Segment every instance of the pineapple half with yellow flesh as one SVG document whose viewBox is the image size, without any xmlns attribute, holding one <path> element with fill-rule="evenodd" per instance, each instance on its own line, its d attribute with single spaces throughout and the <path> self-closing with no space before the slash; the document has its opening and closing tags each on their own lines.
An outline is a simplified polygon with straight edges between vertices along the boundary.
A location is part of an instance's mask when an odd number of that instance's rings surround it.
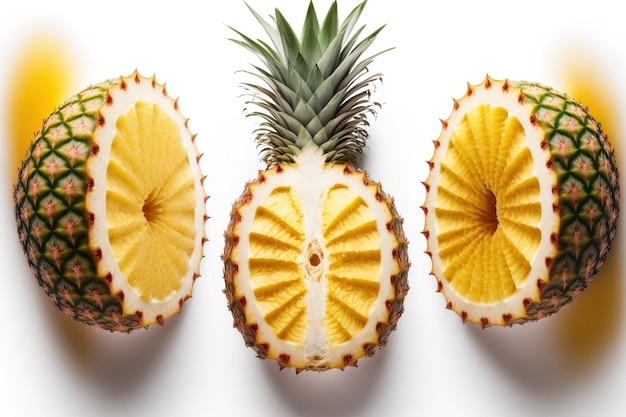
<svg viewBox="0 0 626 417">
<path fill-rule="evenodd" d="M 253 348 L 259 357 L 275 359 L 282 367 L 318 371 L 355 365 L 360 358 L 371 355 L 385 344 L 403 310 L 403 301 L 407 291 L 408 253 L 401 220 L 390 197 L 367 174 L 356 168 L 366 139 L 367 113 L 373 112 L 369 89 L 379 75 L 366 75 L 366 67 L 374 57 L 359 60 L 361 55 L 374 40 L 380 29 L 359 42 L 351 32 L 366 3 L 358 5 L 341 24 L 338 20 L 336 3 L 332 4 L 321 26 L 311 2 L 299 40 L 281 13 L 276 9 L 275 28 L 251 9 L 272 40 L 274 48 L 262 41 L 255 41 L 237 31 L 241 39 L 234 40 L 260 57 L 267 68 L 255 68 L 265 85 L 245 84 L 254 96 L 253 103 L 259 109 L 250 114 L 263 120 L 257 132 L 257 142 L 264 147 L 266 169 L 250 182 L 232 208 L 230 224 L 225 234 L 225 290 L 235 326 L 242 334 L 246 345 Z"/>
<path fill-rule="evenodd" d="M 191 296 L 193 283 L 198 276 L 205 237 L 205 195 L 195 140 L 178 108 L 178 101 L 169 97 L 164 86 L 135 72 L 129 76 L 113 79 L 89 87 L 69 99 L 53 112 L 36 135 L 22 164 L 14 191 L 18 234 L 29 263 L 40 285 L 56 305 L 68 316 L 86 324 L 105 329 L 126 332 L 163 321 L 180 310 L 184 301 Z"/>
<path fill-rule="evenodd" d="M 570 302 L 591 282 L 608 254 L 617 229 L 620 195 L 616 162 L 612 148 L 599 123 L 577 102 L 551 88 L 535 83 L 498 80 L 487 77 L 480 85 L 469 86 L 465 96 L 455 102 L 451 116 L 443 122 L 442 133 L 435 143 L 425 202 L 427 243 L 438 287 L 447 300 L 447 307 L 458 313 L 464 321 L 476 322 L 483 326 L 522 323 L 551 315 Z"/>
</svg>

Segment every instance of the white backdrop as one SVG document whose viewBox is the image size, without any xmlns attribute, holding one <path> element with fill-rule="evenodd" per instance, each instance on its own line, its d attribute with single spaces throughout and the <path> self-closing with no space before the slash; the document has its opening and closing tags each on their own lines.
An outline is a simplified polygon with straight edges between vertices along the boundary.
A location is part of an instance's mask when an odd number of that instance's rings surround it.
<svg viewBox="0 0 626 417">
<path fill-rule="evenodd" d="M 0 306 L 3 334 L 0 340 L 0 415 L 93 416 L 378 416 L 500 416 L 545 415 L 556 416 L 617 415 L 626 405 L 626 342 L 623 221 L 610 258 L 591 287 L 557 315 L 536 323 L 510 328 L 479 329 L 445 310 L 443 297 L 436 292 L 423 237 L 423 187 L 433 143 L 452 107 L 452 99 L 464 95 L 467 82 L 478 84 L 485 76 L 536 81 L 561 89 L 578 88 L 598 103 L 618 154 L 620 168 L 624 168 L 626 73 L 626 31 L 618 1 L 431 1 L 369 0 L 361 21 L 370 31 L 386 23 L 371 52 L 396 47 L 377 59 L 371 69 L 385 74 L 374 98 L 384 104 L 370 130 L 371 137 L 362 166 L 395 198 L 410 241 L 410 290 L 401 320 L 386 349 L 345 372 L 301 373 L 279 369 L 274 362 L 257 360 L 233 326 L 224 295 L 220 257 L 231 204 L 262 165 L 253 141 L 254 122 L 244 117 L 238 69 L 248 69 L 255 57 L 230 41 L 229 24 L 257 37 L 263 33 L 242 1 L 202 2 L 185 1 L 25 1 L 0 4 L 0 129 L 7 145 L 6 94 L 21 41 L 35 28 L 46 27 L 63 37 L 76 61 L 76 89 L 138 69 L 144 75 L 156 74 L 179 103 L 198 139 L 209 194 L 206 255 L 193 295 L 181 314 L 160 325 L 128 335 L 92 329 L 65 318 L 46 298 L 28 269 L 16 237 L 9 176 L 3 169 L 0 196 L 1 263 L 3 267 Z M 248 0 L 265 17 L 277 7 L 299 28 L 308 2 L 304 0 Z M 339 0 L 342 18 L 357 4 L 358 0 Z M 331 0 L 316 0 L 319 15 L 324 14 Z M 2 151 L 3 167 L 10 156 Z"/>
</svg>

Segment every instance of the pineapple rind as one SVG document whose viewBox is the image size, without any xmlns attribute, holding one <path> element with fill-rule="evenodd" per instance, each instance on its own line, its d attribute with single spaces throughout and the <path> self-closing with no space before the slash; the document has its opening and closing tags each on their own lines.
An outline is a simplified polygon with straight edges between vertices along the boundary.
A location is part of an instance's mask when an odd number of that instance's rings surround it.
<svg viewBox="0 0 626 417">
<path fill-rule="evenodd" d="M 542 286 L 540 299 L 529 303 L 526 308 L 527 316 L 512 322 L 519 323 L 538 319 L 553 314 L 580 294 L 593 280 L 608 254 L 617 231 L 620 193 L 619 178 L 614 151 L 599 122 L 595 120 L 581 104 L 547 86 L 535 83 L 511 83 L 520 89 L 526 101 L 533 104 L 535 118 L 545 132 L 545 138 L 550 149 L 551 161 L 556 171 L 559 191 L 559 209 L 561 220 L 558 242 L 558 254 L 552 262 L 549 279 Z"/>
<path fill-rule="evenodd" d="M 86 108 L 84 102 L 93 98 L 105 101 L 107 85 L 96 85 L 72 97 L 54 112 L 37 135 L 21 168 L 14 192 L 15 197 L 18 234 L 29 263 L 40 285 L 56 306 L 71 318 L 108 329 L 133 329 L 140 326 L 140 321 L 135 317 L 124 317 L 120 300 L 112 294 L 108 283 L 96 274 L 97 258 L 89 246 L 88 229 L 88 212 L 85 206 L 85 198 L 89 185 L 86 173 L 86 161 L 94 145 L 90 131 L 73 135 L 67 125 L 76 120 L 88 121 L 92 128 L 97 124 L 98 110 Z M 50 168 L 44 167 L 46 159 L 51 167 L 55 167 L 54 161 L 64 164 L 59 173 L 52 175 Z"/>
</svg>

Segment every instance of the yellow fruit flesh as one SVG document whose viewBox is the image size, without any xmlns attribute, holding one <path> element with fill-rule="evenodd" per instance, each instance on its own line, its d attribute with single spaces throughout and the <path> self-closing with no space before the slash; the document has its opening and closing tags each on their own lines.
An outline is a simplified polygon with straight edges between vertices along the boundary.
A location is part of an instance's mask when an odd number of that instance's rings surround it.
<svg viewBox="0 0 626 417">
<path fill-rule="evenodd" d="M 295 196 L 288 187 L 278 187 L 257 208 L 250 238 L 250 277 L 256 299 L 264 313 L 265 319 L 272 330 L 279 338 L 296 343 L 301 343 L 304 338 L 306 328 L 305 315 L 306 307 L 304 301 L 306 293 L 304 270 L 300 266 L 298 259 L 302 251 L 300 247 L 304 240 L 300 206 Z"/>
<path fill-rule="evenodd" d="M 452 134 L 447 151 L 443 159 L 436 203 L 439 255 L 443 264 L 444 274 L 453 289 L 471 302 L 488 303 L 500 301 L 512 295 L 526 279 L 531 267 L 531 262 L 539 246 L 541 238 L 540 223 L 541 219 L 540 186 L 535 174 L 532 156 L 525 142 L 525 132 L 520 122 L 500 106 L 478 105 L 468 112 Z"/>
<path fill-rule="evenodd" d="M 328 297 L 326 309 L 327 337 L 332 346 L 348 341 L 362 330 L 368 321 L 369 312 L 378 297 L 381 259 L 379 234 L 374 216 L 364 200 L 351 192 L 346 186 L 335 186 L 329 192 L 322 210 L 322 228 L 324 236 L 324 243 L 329 255 L 328 280 Z"/>
<path fill-rule="evenodd" d="M 322 326 L 327 342 L 331 347 L 346 342 L 362 330 L 368 321 L 369 313 L 378 296 L 381 259 L 380 252 L 379 234 L 374 217 L 365 201 L 344 186 L 336 186 L 329 190 L 321 203 L 321 242 L 314 238 L 307 240 L 300 197 L 292 187 L 278 187 L 269 194 L 256 210 L 249 239 L 250 245 L 249 270 L 255 297 L 271 330 L 281 339 L 296 344 L 304 343 L 308 326 L 316 326 L 315 320 L 308 320 L 307 295 L 312 286 L 323 285 L 325 289 L 326 308 Z"/>
<path fill-rule="evenodd" d="M 147 301 L 155 300 L 162 301 L 176 293 L 181 287 L 183 278 L 189 269 L 189 259 L 194 249 L 195 227 L 194 212 L 196 205 L 194 190 L 194 177 L 191 171 L 187 152 L 182 143 L 179 125 L 173 120 L 156 104 L 138 102 L 116 121 L 117 132 L 111 147 L 110 160 L 107 172 L 107 187 L 106 206 L 111 248 L 122 272 L 131 286 Z"/>
</svg>

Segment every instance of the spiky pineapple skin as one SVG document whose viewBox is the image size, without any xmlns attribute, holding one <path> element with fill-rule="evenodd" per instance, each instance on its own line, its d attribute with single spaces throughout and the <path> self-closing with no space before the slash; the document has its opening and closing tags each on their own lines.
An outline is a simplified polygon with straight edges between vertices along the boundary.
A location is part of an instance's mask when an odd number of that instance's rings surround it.
<svg viewBox="0 0 626 417">
<path fill-rule="evenodd" d="M 42 128 L 35 136 L 19 171 L 18 179 L 14 187 L 14 200 L 18 236 L 30 267 L 40 286 L 56 306 L 69 317 L 84 324 L 112 331 L 127 332 L 150 325 L 144 321 L 141 312 L 126 312 L 123 307 L 124 293 L 112 291 L 110 275 L 100 276 L 97 272 L 97 265 L 102 256 L 100 250 L 89 245 L 90 229 L 93 225 L 94 215 L 86 204 L 86 196 L 94 185 L 87 172 L 88 160 L 100 150 L 94 140 L 94 131 L 105 122 L 99 111 L 100 106 L 112 103 L 111 90 L 124 89 L 127 83 L 151 82 L 153 88 L 162 88 L 153 77 L 150 81 L 135 72 L 129 76 L 113 79 L 92 85 L 70 98 L 53 112 L 44 123 Z M 165 318 L 157 316 L 157 322 L 162 324 Z"/>
<path fill-rule="evenodd" d="M 520 90 L 520 99 L 535 106 L 532 123 L 539 123 L 545 132 L 545 143 L 551 155 L 549 163 L 557 173 L 559 203 L 555 210 L 559 210 L 561 221 L 558 243 L 558 255 L 551 261 L 550 274 L 545 281 L 537 283 L 541 294 L 538 300 L 527 301 L 526 308 L 527 317 L 509 322 L 512 324 L 536 320 L 555 313 L 563 306 L 569 303 L 592 282 L 610 250 L 617 231 L 620 198 L 619 175 L 613 149 L 599 122 L 590 115 L 588 109 L 569 97 L 549 87 L 537 83 L 521 82 L 510 82 L 511 86 Z"/>
<path fill-rule="evenodd" d="M 399 267 L 399 273 L 389 278 L 395 290 L 395 296 L 385 301 L 389 320 L 376 324 L 377 337 L 362 346 L 362 353 L 357 352 L 353 355 L 346 355 L 341 363 L 334 364 L 322 363 L 310 363 L 305 366 L 295 366 L 296 374 L 306 370 L 321 372 L 331 369 L 343 369 L 349 366 L 356 366 L 359 359 L 372 356 L 385 346 L 391 333 L 396 329 L 398 321 L 404 310 L 404 301 L 409 289 L 408 280 L 408 272 L 410 265 L 408 253 L 408 242 L 403 231 L 403 220 L 398 214 L 393 199 L 384 192 L 380 184 L 371 180 L 367 172 L 358 170 L 347 164 L 329 164 L 325 169 L 334 169 L 342 171 L 344 175 L 358 175 L 365 186 L 375 188 L 376 199 L 386 205 L 392 215 L 392 219 L 387 225 L 387 229 L 394 235 L 399 245 L 393 249 L 393 256 Z M 229 309 L 233 315 L 234 327 L 238 329 L 242 336 L 246 346 L 253 349 L 260 359 L 274 359 L 281 368 L 294 367 L 289 361 L 288 355 L 268 355 L 271 346 L 265 341 L 257 338 L 258 324 L 246 320 L 246 307 L 248 300 L 235 296 L 238 293 L 234 277 L 239 271 L 238 261 L 233 258 L 233 250 L 238 245 L 240 238 L 235 232 L 235 227 L 241 220 L 241 208 L 252 201 L 253 197 L 252 191 L 257 184 L 267 181 L 268 177 L 281 174 L 288 169 L 294 169 L 291 163 L 280 163 L 259 172 L 258 178 L 246 184 L 243 192 L 233 205 L 229 224 L 225 233 L 225 244 L 222 258 L 224 265 L 225 292 Z"/>
</svg>

